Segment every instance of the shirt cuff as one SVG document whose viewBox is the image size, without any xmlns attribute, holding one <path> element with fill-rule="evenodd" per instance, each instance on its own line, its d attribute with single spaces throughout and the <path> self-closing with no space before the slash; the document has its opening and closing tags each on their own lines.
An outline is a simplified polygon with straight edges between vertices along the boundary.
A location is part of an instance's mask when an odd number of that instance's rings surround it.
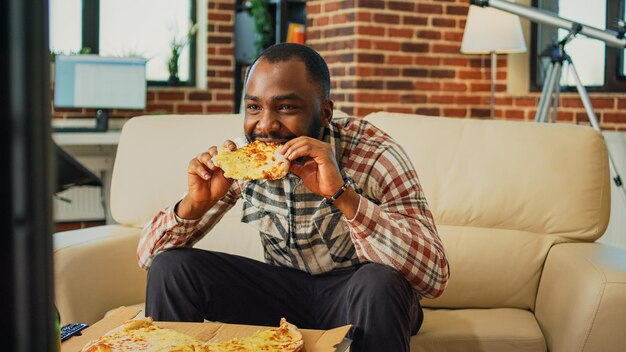
<svg viewBox="0 0 626 352">
<path fill-rule="evenodd" d="M 179 204 L 182 200 L 182 199 L 177 202 L 171 206 L 169 208 L 167 211 L 172 214 L 166 214 L 167 218 L 173 217 L 174 220 L 176 225 L 190 225 L 197 224 L 203 218 L 193 219 L 191 220 L 182 218 L 177 215 L 175 211 L 175 210 Z"/>
<path fill-rule="evenodd" d="M 354 230 L 353 233 L 360 238 L 364 238 L 374 231 L 377 225 L 376 220 L 378 217 L 380 209 L 373 203 L 361 195 L 360 194 L 359 205 L 353 219 L 347 220 L 348 225 Z"/>
</svg>

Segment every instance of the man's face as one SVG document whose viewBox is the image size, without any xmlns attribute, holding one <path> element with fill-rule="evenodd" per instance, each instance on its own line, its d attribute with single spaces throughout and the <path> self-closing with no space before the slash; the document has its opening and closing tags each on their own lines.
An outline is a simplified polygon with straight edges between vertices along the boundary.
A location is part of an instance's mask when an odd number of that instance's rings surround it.
<svg viewBox="0 0 626 352">
<path fill-rule="evenodd" d="M 320 91 L 308 78 L 308 73 L 303 62 L 298 59 L 294 58 L 287 61 L 270 63 L 262 59 L 257 62 L 249 76 L 245 89 L 245 109 L 244 131 L 249 141 L 259 140 L 267 142 L 283 143 L 298 136 L 307 136 L 320 139 L 322 135 L 322 126 L 326 126 L 332 117 L 332 102 L 323 99 Z"/>
</svg>

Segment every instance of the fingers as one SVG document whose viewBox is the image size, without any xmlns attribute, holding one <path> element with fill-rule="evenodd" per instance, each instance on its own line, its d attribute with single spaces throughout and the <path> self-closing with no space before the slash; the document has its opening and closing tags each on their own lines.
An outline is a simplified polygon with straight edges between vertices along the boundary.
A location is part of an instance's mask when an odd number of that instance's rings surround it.
<svg viewBox="0 0 626 352">
<path fill-rule="evenodd" d="M 316 159 L 325 156 L 332 156 L 332 151 L 330 145 L 309 137 L 298 137 L 287 142 L 280 151 L 290 162 L 302 157 L 310 157 Z"/>
<path fill-rule="evenodd" d="M 213 162 L 212 160 L 218 153 L 218 149 L 216 146 L 212 146 L 206 151 L 198 154 L 195 158 L 191 160 L 188 166 L 188 173 L 197 175 L 205 180 L 208 180 L 213 172 L 220 170 Z M 227 149 L 233 151 L 237 149 L 236 145 L 232 140 L 227 140 L 223 143 L 222 147 Z"/>
</svg>

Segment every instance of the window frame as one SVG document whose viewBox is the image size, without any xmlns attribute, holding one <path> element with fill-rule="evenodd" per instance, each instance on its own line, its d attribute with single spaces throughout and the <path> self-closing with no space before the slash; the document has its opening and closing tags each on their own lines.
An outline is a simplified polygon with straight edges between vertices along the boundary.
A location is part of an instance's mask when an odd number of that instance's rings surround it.
<svg viewBox="0 0 626 352">
<path fill-rule="evenodd" d="M 609 93 L 626 92 L 626 76 L 622 74 L 622 67 L 624 60 L 624 50 L 610 46 L 605 43 L 605 61 L 604 86 L 585 86 L 585 89 L 590 92 L 600 92 Z M 530 68 L 531 72 L 530 79 L 530 87 L 531 91 L 542 91 L 543 83 L 539 78 L 539 70 L 541 67 L 538 56 L 542 49 L 538 47 L 539 37 L 539 25 L 535 22 L 531 21 L 531 31 Z M 605 0 L 607 5 L 606 8 L 606 19 L 607 29 L 617 30 L 615 21 L 616 17 L 612 14 L 623 14 L 625 4 L 626 0 Z M 577 92 L 576 86 L 568 86 L 561 89 L 567 92 Z M 532 0 L 532 6 L 538 8 L 539 4 L 539 0 Z"/>
<path fill-rule="evenodd" d="M 82 17 L 81 30 L 82 32 L 81 47 L 90 49 L 90 53 L 95 54 L 99 54 L 99 38 L 100 0 L 82 0 Z M 189 42 L 189 53 L 190 57 L 189 68 L 189 80 L 178 82 L 174 85 L 167 81 L 148 80 L 147 85 L 151 87 L 196 87 L 197 61 L 197 33 L 193 34 Z M 197 1 L 193 0 L 189 0 L 191 7 L 190 19 L 195 23 L 198 23 Z"/>
</svg>

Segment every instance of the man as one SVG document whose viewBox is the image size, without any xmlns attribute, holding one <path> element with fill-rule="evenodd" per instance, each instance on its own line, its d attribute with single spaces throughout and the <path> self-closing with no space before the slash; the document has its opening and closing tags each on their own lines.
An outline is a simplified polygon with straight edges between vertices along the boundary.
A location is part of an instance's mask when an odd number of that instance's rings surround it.
<svg viewBox="0 0 626 352">
<path fill-rule="evenodd" d="M 210 161 L 218 150 L 214 145 L 190 161 L 188 168 L 188 192 L 178 204 L 161 212 L 145 228 L 137 252 L 140 267 L 149 268 L 146 313 L 157 320 L 194 321 L 206 320 L 245 324 L 274 325 L 283 317 L 301 328 L 327 329 L 347 324 L 354 325 L 352 351 L 408 351 L 410 336 L 417 333 L 423 319 L 419 296 L 436 297 L 442 293 L 448 278 L 448 262 L 413 166 L 403 150 L 389 136 L 363 120 L 353 118 L 332 120 L 333 103 L 330 99 L 330 79 L 327 65 L 315 50 L 296 44 L 278 44 L 264 51 L 251 67 L 246 80 L 244 130 L 248 141 L 259 140 L 284 144 L 280 152 L 291 162 L 290 173 L 282 180 L 241 182 L 225 178 L 222 171 Z M 226 254 L 189 248 L 214 226 L 239 198 L 245 199 L 242 220 L 259 229 L 267 263 Z M 237 145 L 227 140 L 223 146 L 235 150 Z"/>
</svg>

